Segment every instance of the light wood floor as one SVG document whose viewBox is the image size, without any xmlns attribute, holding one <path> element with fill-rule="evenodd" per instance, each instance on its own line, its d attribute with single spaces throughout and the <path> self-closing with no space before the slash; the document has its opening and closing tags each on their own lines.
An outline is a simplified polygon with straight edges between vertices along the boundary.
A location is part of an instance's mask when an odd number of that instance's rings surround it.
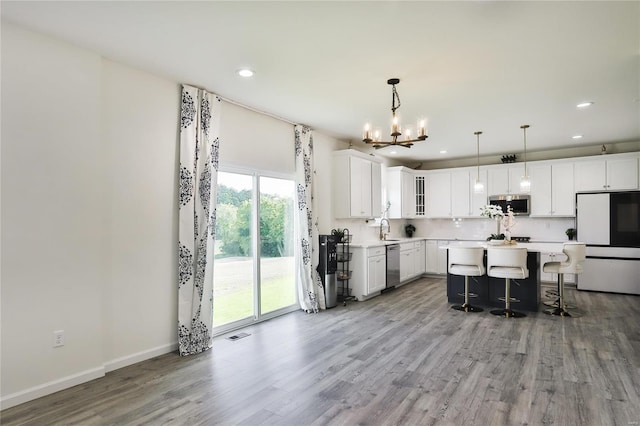
<svg viewBox="0 0 640 426">
<path fill-rule="evenodd" d="M 169 354 L 110 373 L 103 378 L 1 412 L 2 425 L 93 425 L 164 424 L 187 425 L 325 425 L 526 425 L 638 425 L 640 421 L 640 297 L 569 291 L 569 296 L 582 308 L 583 318 L 551 317 L 539 312 L 520 319 L 503 319 L 487 313 L 467 314 L 450 309 L 446 301 L 444 279 L 423 279 L 366 302 L 355 302 L 316 315 L 296 312 L 243 330 L 252 335 L 234 342 L 218 337 L 211 352 L 187 358 Z"/>
</svg>

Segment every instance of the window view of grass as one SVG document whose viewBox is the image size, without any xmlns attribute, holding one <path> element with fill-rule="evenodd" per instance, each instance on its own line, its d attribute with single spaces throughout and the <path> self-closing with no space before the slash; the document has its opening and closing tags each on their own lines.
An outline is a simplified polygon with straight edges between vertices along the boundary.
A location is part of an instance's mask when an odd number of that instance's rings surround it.
<svg viewBox="0 0 640 426">
<path fill-rule="evenodd" d="M 261 286 L 261 309 L 264 314 L 296 303 L 296 297 L 293 274 L 294 262 L 293 257 L 278 258 L 268 267 L 282 275 L 263 280 Z M 253 315 L 253 287 L 250 282 L 240 286 L 232 280 L 227 280 L 225 287 L 227 291 L 214 296 L 214 325 L 219 326 Z M 217 262 L 215 267 L 221 269 L 220 275 L 228 277 L 234 275 L 232 270 L 252 267 L 252 259 L 240 261 L 236 259 L 230 262 Z M 279 272 L 292 271 L 286 275 Z M 266 267 L 263 262 L 262 269 Z"/>
</svg>

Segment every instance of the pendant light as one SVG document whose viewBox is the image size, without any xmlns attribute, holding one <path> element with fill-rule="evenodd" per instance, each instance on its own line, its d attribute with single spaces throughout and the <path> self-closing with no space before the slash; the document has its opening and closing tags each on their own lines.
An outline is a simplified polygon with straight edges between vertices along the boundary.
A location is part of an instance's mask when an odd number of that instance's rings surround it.
<svg viewBox="0 0 640 426">
<path fill-rule="evenodd" d="M 529 193 L 531 189 L 531 182 L 527 172 L 527 166 L 526 155 L 527 151 L 526 146 L 526 129 L 530 127 L 529 125 L 523 125 L 519 128 L 523 129 L 524 137 L 524 174 L 521 179 L 520 186 L 520 191 L 523 193 Z"/>
<path fill-rule="evenodd" d="M 477 194 L 483 194 L 484 192 L 484 185 L 482 181 L 480 180 L 479 161 L 479 138 L 482 133 L 482 131 L 477 131 L 473 134 L 477 136 L 477 177 L 474 186 L 474 193 Z"/>
</svg>

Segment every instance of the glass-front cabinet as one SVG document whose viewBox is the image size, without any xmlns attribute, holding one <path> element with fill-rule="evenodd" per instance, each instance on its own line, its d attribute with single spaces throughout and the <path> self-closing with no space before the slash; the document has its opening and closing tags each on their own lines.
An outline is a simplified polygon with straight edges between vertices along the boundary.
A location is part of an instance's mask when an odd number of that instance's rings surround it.
<svg viewBox="0 0 640 426">
<path fill-rule="evenodd" d="M 426 190 L 425 181 L 425 175 L 415 175 L 415 197 L 416 201 L 415 208 L 415 217 L 424 217 L 426 214 L 426 197 L 425 188 Z"/>
</svg>

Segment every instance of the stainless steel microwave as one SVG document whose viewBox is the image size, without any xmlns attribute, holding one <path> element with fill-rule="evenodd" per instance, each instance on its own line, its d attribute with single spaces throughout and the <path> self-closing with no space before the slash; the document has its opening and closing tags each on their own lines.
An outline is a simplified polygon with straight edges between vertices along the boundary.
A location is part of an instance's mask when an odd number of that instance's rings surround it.
<svg viewBox="0 0 640 426">
<path fill-rule="evenodd" d="M 510 205 L 514 215 L 525 216 L 530 215 L 530 195 L 518 194 L 512 195 L 499 195 L 489 196 L 489 205 L 496 205 L 501 207 L 503 212 L 506 214 Z"/>
</svg>

